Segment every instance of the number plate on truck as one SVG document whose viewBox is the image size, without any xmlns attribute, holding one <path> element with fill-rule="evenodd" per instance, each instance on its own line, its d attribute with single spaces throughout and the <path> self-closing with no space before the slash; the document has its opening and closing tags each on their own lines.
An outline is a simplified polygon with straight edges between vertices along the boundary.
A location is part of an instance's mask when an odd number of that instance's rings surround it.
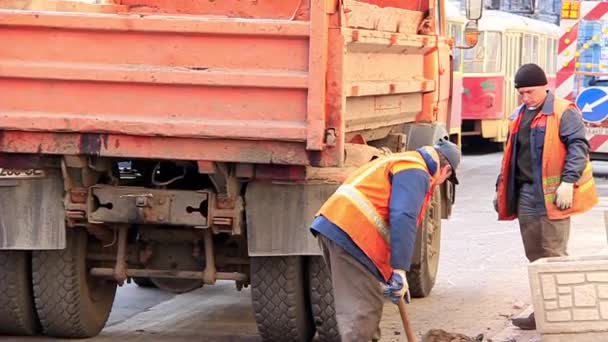
<svg viewBox="0 0 608 342">
<path fill-rule="evenodd" d="M 46 177 L 46 173 L 44 170 L 36 169 L 22 169 L 4 168 L 0 168 L 0 179 L 4 179 L 9 178 L 13 179 L 18 178 L 26 179 L 27 178 L 41 178 Z"/>
</svg>

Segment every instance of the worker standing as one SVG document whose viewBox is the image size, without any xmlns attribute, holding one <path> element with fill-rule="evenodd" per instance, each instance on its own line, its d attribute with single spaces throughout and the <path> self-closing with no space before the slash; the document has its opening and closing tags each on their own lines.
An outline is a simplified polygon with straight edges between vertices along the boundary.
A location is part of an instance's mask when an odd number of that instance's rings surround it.
<svg viewBox="0 0 608 342">
<path fill-rule="evenodd" d="M 350 175 L 322 207 L 311 226 L 312 233 L 317 237 L 332 278 L 337 321 L 342 341 L 368 341 L 379 338 L 379 325 L 382 314 L 383 296 L 388 296 L 396 305 L 403 296 L 409 302 L 408 284 L 406 274 L 410 267 L 418 226 L 430 201 L 434 188 L 448 179 L 458 185 L 455 171 L 460 162 L 461 154 L 459 147 L 444 138 L 433 146 L 426 146 L 413 151 L 399 153 L 376 159 L 364 165 Z"/>
<path fill-rule="evenodd" d="M 589 144 L 585 137 L 585 130 L 580 112 L 572 102 L 560 98 L 548 91 L 547 80 L 544 72 L 537 64 L 527 64 L 520 67 L 514 78 L 515 86 L 522 100 L 522 105 L 518 107 L 510 117 L 509 135 L 503 158 L 501 172 L 497 181 L 497 195 L 495 204 L 499 220 L 511 220 L 518 218 L 521 235 L 526 255 L 530 262 L 545 257 L 567 256 L 567 245 L 569 237 L 571 215 L 582 213 L 593 207 L 598 200 L 589 157 Z M 513 319 L 512 323 L 522 329 L 531 330 L 536 328 L 534 312 L 529 317 Z"/>
</svg>

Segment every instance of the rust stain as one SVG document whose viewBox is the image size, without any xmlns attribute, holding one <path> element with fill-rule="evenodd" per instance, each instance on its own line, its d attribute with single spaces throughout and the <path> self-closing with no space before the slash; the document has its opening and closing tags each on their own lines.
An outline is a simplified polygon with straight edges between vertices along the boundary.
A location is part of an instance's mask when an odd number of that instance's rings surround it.
<svg viewBox="0 0 608 342">
<path fill-rule="evenodd" d="M 27 169 L 32 168 L 36 168 L 57 167 L 59 164 L 59 159 L 55 157 L 50 157 L 32 154 L 16 154 L 12 153 L 4 154 L 0 153 L 0 167 L 20 168 Z"/>
<path fill-rule="evenodd" d="M 103 144 L 103 147 L 106 151 L 108 147 L 108 142 L 109 136 L 108 134 L 102 134 L 101 136 L 101 140 Z"/>
<path fill-rule="evenodd" d="M 71 202 L 76 203 L 86 203 L 86 201 L 88 193 L 88 189 L 84 188 L 72 188 L 70 191 L 70 198 Z"/>
<path fill-rule="evenodd" d="M 311 166 L 321 166 L 322 162 L 322 151 L 307 151 L 307 155 Z"/>
<path fill-rule="evenodd" d="M 102 138 L 100 134 L 90 133 L 80 134 L 79 152 L 82 154 L 93 155 L 99 156 L 100 154 L 102 142 Z M 106 144 L 107 146 L 107 141 Z"/>
</svg>

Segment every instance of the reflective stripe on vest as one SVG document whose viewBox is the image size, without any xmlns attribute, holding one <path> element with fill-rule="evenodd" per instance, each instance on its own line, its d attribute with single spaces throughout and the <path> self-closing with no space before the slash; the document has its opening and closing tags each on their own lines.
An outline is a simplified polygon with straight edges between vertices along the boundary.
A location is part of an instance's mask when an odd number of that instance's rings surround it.
<svg viewBox="0 0 608 342">
<path fill-rule="evenodd" d="M 545 201 L 551 203 L 555 202 L 557 189 L 561 183 L 561 177 L 557 176 L 549 177 L 543 179 L 543 187 L 545 194 Z M 588 162 L 585 167 L 580 179 L 576 183 L 578 186 L 578 191 L 585 192 L 589 187 L 594 186 L 594 182 L 591 163 Z"/>
<path fill-rule="evenodd" d="M 389 157 L 363 172 L 354 179 L 348 183 L 340 186 L 336 192 L 344 197 L 359 208 L 359 209 L 369 220 L 375 227 L 378 232 L 383 238 L 387 244 L 390 244 L 390 229 L 388 224 L 377 211 L 374 206 L 368 198 L 355 187 L 367 177 L 380 168 L 393 161 L 404 161 L 419 164 L 420 160 L 412 157 L 404 156 L 400 156 L 398 157 Z"/>
<path fill-rule="evenodd" d="M 384 239 L 387 244 L 390 242 L 390 230 L 387 223 L 375 209 L 373 205 L 366 196 L 365 196 L 351 184 L 344 184 L 337 189 L 336 194 L 342 195 L 351 202 L 374 224 L 376 229 Z"/>
</svg>

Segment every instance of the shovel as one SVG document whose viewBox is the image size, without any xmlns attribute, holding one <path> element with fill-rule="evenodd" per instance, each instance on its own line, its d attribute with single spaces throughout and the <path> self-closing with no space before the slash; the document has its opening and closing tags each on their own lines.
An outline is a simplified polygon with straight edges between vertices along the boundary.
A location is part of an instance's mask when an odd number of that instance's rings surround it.
<svg viewBox="0 0 608 342">
<path fill-rule="evenodd" d="M 403 297 L 401 297 L 399 301 L 398 306 L 400 314 L 402 321 L 403 327 L 405 331 L 407 339 L 408 342 L 416 342 L 416 338 L 413 331 L 409 318 L 407 310 L 405 301 Z"/>
</svg>

